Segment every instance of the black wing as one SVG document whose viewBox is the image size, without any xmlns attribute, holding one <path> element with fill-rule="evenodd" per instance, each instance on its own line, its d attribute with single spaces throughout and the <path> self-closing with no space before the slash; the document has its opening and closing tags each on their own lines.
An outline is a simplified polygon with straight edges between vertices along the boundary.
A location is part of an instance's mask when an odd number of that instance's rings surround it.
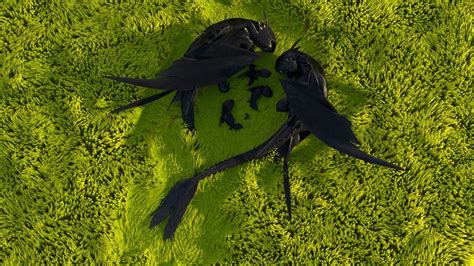
<svg viewBox="0 0 474 266">
<path fill-rule="evenodd" d="M 351 124 L 349 120 L 343 116 L 337 113 L 330 103 L 324 98 L 321 90 L 316 86 L 311 86 L 307 83 L 303 83 L 295 81 L 281 80 L 281 83 L 286 93 L 290 106 L 290 112 L 294 112 L 296 116 L 303 124 L 312 133 L 327 145 L 334 148 L 339 151 L 351 156 L 364 160 L 364 161 L 392 168 L 402 170 L 400 167 L 372 156 L 360 150 L 353 144 L 360 144 L 351 128 Z"/>
<path fill-rule="evenodd" d="M 216 84 L 222 82 L 256 60 L 260 56 L 255 53 L 248 53 L 248 55 L 205 59 L 198 60 L 185 57 L 175 61 L 171 66 L 158 74 L 156 79 L 139 79 L 120 77 L 108 76 L 108 78 L 118 81 L 140 86 L 157 89 L 168 90 L 191 90 L 199 87 Z"/>
<path fill-rule="evenodd" d="M 167 90 L 158 94 L 147 97 L 136 101 L 131 103 L 124 106 L 119 107 L 112 111 L 112 113 L 118 113 L 125 110 L 136 107 L 145 105 L 146 104 L 161 98 L 167 95 L 172 92 L 171 90 Z"/>
</svg>

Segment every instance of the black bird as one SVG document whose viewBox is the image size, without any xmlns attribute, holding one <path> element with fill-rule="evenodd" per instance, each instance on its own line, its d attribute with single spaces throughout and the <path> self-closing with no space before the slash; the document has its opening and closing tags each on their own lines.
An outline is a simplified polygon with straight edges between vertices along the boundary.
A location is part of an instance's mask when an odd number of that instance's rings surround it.
<svg viewBox="0 0 474 266">
<path fill-rule="evenodd" d="M 111 76 L 106 77 L 110 79 L 135 85 L 157 89 L 165 91 L 118 108 L 111 112 L 115 113 L 148 103 L 163 97 L 171 92 L 177 91 L 172 102 L 179 101 L 181 105 L 182 117 L 189 129 L 194 130 L 194 112 L 193 107 L 198 88 L 209 85 L 218 84 L 222 91 L 228 90 L 227 79 L 244 68 L 252 64 L 260 55 L 253 51 L 256 46 L 266 52 L 273 52 L 276 47 L 275 37 L 266 19 L 261 22 L 240 18 L 231 18 L 219 22 L 208 27 L 190 46 L 182 58 L 174 61 L 170 67 L 157 74 L 156 78 L 148 80 Z"/>
<path fill-rule="evenodd" d="M 338 114 L 334 107 L 327 101 L 327 92 L 326 81 L 323 70 L 320 64 L 308 55 L 299 51 L 295 43 L 291 48 L 280 56 L 276 62 L 276 70 L 287 75 L 286 79 L 280 80 L 287 97 L 277 104 L 277 110 L 288 112 L 289 116 L 285 124 L 264 143 L 244 153 L 223 161 L 191 178 L 180 181 L 174 186 L 163 200 L 152 219 L 150 227 L 157 225 L 169 216 L 165 229 L 164 238 L 167 239 L 172 237 L 187 207 L 194 195 L 199 181 L 207 176 L 247 161 L 257 159 L 271 154 L 276 149 L 278 157 L 283 157 L 283 167 L 284 189 L 289 216 L 291 220 L 291 203 L 288 167 L 288 158 L 292 149 L 301 141 L 312 134 L 328 145 L 348 155 L 361 159 L 365 161 L 399 170 L 403 168 L 372 156 L 360 150 L 356 146 L 359 142 L 352 131 L 350 121 L 342 115 Z"/>
</svg>

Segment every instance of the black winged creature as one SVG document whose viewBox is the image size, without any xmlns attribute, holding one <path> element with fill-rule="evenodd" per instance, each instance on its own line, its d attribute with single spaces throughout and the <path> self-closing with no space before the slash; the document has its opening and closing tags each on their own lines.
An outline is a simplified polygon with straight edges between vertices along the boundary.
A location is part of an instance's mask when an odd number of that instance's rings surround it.
<svg viewBox="0 0 474 266">
<path fill-rule="evenodd" d="M 286 74 L 286 79 L 280 80 L 287 97 L 279 101 L 277 105 L 277 111 L 289 112 L 288 118 L 285 124 L 264 143 L 246 152 L 223 161 L 215 165 L 191 178 L 179 181 L 168 193 L 153 216 L 150 227 L 157 225 L 169 216 L 164 233 L 164 239 L 171 238 L 175 231 L 196 191 L 199 181 L 204 178 L 217 172 L 236 165 L 272 154 L 276 150 L 276 155 L 283 158 L 283 169 L 284 189 L 289 216 L 291 220 L 291 208 L 290 187 L 288 169 L 288 157 L 292 149 L 301 141 L 312 134 L 329 146 L 343 153 L 363 160 L 367 162 L 384 166 L 399 170 L 403 170 L 400 167 L 372 156 L 358 149 L 359 142 L 351 129 L 351 124 L 349 120 L 337 112 L 327 99 L 327 92 L 326 81 L 323 70 L 320 64 L 308 55 L 298 50 L 295 43 L 292 48 L 281 55 L 276 62 L 276 71 Z"/>
<path fill-rule="evenodd" d="M 266 52 L 274 52 L 276 45 L 275 36 L 268 24 L 266 19 L 261 22 L 240 18 L 231 18 L 219 22 L 208 27 L 190 46 L 182 58 L 174 61 L 170 67 L 157 74 L 156 78 L 147 80 L 112 76 L 106 77 L 114 80 L 140 86 L 162 90 L 162 92 L 118 108 L 112 112 L 118 112 L 145 104 L 161 98 L 174 91 L 176 92 L 172 102 L 180 101 L 182 117 L 189 129 L 194 130 L 194 101 L 199 87 L 217 84 L 222 91 L 226 91 L 228 87 L 226 80 L 244 68 L 251 65 L 259 56 L 253 49 L 257 47 Z"/>
</svg>

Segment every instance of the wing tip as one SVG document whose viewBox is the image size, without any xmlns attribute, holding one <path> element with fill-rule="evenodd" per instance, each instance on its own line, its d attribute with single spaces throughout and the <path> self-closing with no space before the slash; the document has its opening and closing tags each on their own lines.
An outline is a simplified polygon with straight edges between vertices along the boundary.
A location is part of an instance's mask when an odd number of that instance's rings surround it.
<svg viewBox="0 0 474 266">
<path fill-rule="evenodd" d="M 123 108 L 121 107 L 115 109 L 109 112 L 112 114 L 117 114 L 121 112 L 122 110 L 123 112 Z"/>
<path fill-rule="evenodd" d="M 136 80 L 134 79 L 125 77 L 113 76 L 103 76 L 106 78 L 114 81 L 127 83 L 132 85 L 136 85 L 136 84 L 132 83 Z M 137 86 L 141 86 L 139 85 L 137 85 Z"/>
<path fill-rule="evenodd" d="M 105 78 L 116 81 L 119 81 L 124 78 L 121 77 L 108 75 L 104 75 L 106 76 L 102 76 Z"/>
<path fill-rule="evenodd" d="M 401 171 L 407 171 L 407 169 L 394 164 L 391 164 L 393 169 Z"/>
<path fill-rule="evenodd" d="M 399 166 L 376 157 L 366 153 L 362 151 L 359 151 L 365 154 L 365 156 L 361 157 L 355 156 L 351 154 L 347 154 L 347 155 L 355 157 L 364 161 L 368 163 L 374 164 L 387 167 L 396 170 L 405 170 L 405 169 Z"/>
<path fill-rule="evenodd" d="M 322 138 L 318 137 L 327 145 L 349 156 L 357 158 L 368 163 L 374 164 L 391 168 L 397 170 L 401 170 L 405 171 L 405 169 L 397 165 L 388 162 L 384 160 L 371 155 L 359 149 L 358 147 L 351 143 L 344 143 L 334 139 L 330 138 Z"/>
<path fill-rule="evenodd" d="M 166 217 L 166 216 L 162 214 L 162 211 L 160 214 L 160 210 L 159 210 L 154 213 L 150 223 L 149 228 L 152 228 L 160 224 Z"/>
</svg>

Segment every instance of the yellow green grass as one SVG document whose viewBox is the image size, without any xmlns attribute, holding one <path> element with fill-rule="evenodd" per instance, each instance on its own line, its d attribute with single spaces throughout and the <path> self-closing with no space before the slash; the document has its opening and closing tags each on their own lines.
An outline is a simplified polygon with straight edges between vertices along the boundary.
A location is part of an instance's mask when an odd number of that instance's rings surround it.
<svg viewBox="0 0 474 266">
<path fill-rule="evenodd" d="M 93 1 L 6 1 L 0 5 L 0 262 L 6 265 L 37 263 L 177 263 L 181 264 L 290 262 L 367 263 L 473 263 L 473 187 L 472 124 L 473 96 L 472 30 L 474 6 L 468 1 L 430 3 L 397 1 L 340 2 L 310 1 L 144 1 Z M 157 92 L 107 80 L 102 77 L 109 74 L 149 79 L 182 55 L 192 41 L 206 26 L 226 18 L 241 17 L 260 20 L 264 10 L 278 38 L 276 55 L 265 55 L 257 64 L 272 70 L 275 58 L 302 35 L 301 49 L 319 61 L 325 69 L 330 89 L 329 99 L 339 111 L 350 119 L 364 151 L 409 169 L 402 172 L 364 163 L 325 146 L 312 135 L 291 153 L 290 166 L 293 201 L 293 220 L 287 219 L 282 182 L 281 163 L 268 158 L 247 163 L 210 177 L 202 182 L 176 233 L 174 241 L 162 241 L 163 225 L 149 230 L 151 215 L 173 184 L 233 155 L 246 151 L 267 139 L 285 120 L 285 114 L 275 112 L 275 103 L 284 95 L 275 72 L 271 78 L 258 80 L 257 85 L 271 84 L 275 97 L 260 99 L 258 112 L 249 109 L 246 81 L 236 77 L 230 80 L 231 91 L 224 95 L 214 86 L 200 90 L 196 107 L 197 134 L 193 136 L 184 130 L 178 105 L 167 107 L 172 95 L 151 104 L 117 114 L 109 114 L 112 109 Z M 245 128 L 237 132 L 218 125 L 222 101 L 230 98 L 236 99 L 234 115 Z"/>
</svg>

